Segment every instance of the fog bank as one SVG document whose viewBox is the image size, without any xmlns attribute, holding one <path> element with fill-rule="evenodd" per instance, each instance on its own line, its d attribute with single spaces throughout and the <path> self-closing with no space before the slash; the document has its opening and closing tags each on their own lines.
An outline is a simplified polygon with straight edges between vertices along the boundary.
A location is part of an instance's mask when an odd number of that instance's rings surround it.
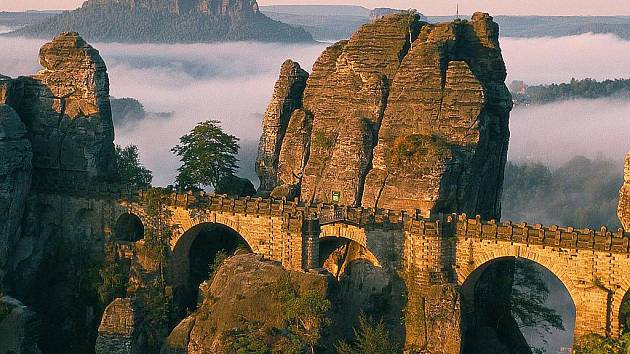
<svg viewBox="0 0 630 354">
<path fill-rule="evenodd" d="M 242 175 L 254 179 L 253 166 L 256 144 L 261 132 L 261 117 L 270 99 L 281 64 L 287 57 L 297 60 L 307 71 L 327 44 L 296 45 L 252 43 L 162 45 L 144 44 L 112 44 L 92 43 L 99 50 L 107 63 L 111 84 L 111 94 L 116 97 L 135 97 L 151 112 L 175 112 L 171 120 L 146 120 L 134 126 L 116 129 L 116 144 L 138 144 L 143 163 L 154 172 L 156 185 L 172 184 L 179 162 L 169 150 L 198 122 L 208 119 L 220 120 L 227 131 L 242 139 Z M 581 100 L 515 110 L 512 115 L 509 157 L 515 160 L 538 160 L 554 164 L 560 163 L 577 154 L 592 156 L 602 155 L 620 162 L 630 144 L 630 102 L 609 100 Z M 612 35 L 586 35 L 549 39 L 522 39 L 502 38 L 501 42 L 510 78 L 532 83 L 565 82 L 574 77 L 613 78 L 630 76 L 630 42 L 621 41 Z M 39 70 L 37 55 L 43 40 L 0 37 L 0 73 L 11 76 L 29 75 Z"/>
</svg>

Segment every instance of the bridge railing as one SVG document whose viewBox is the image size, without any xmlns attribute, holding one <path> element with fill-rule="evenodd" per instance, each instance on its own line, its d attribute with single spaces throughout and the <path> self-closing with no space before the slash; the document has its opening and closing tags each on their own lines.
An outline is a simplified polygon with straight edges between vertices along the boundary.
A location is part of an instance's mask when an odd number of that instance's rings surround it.
<svg viewBox="0 0 630 354">
<path fill-rule="evenodd" d="M 478 217 L 470 218 L 465 214 L 439 215 L 432 219 L 423 218 L 419 209 L 412 213 L 406 211 L 342 206 L 334 204 L 306 204 L 296 199 L 292 201 L 281 199 L 244 197 L 236 199 L 199 191 L 182 193 L 170 192 L 167 196 L 171 205 L 187 208 L 194 208 L 217 211 L 261 215 L 283 216 L 288 214 L 303 219 L 319 219 L 320 224 L 346 222 L 364 226 L 375 225 L 399 228 L 407 224 L 412 231 L 427 235 L 436 233 L 455 234 L 459 237 L 509 241 L 519 243 L 578 249 L 630 253 L 630 234 L 620 229 L 613 232 L 604 227 L 597 230 L 582 228 L 534 225 L 523 223 L 483 221 Z M 52 178 L 47 180 L 44 175 L 35 175 L 33 179 L 33 188 L 35 192 L 68 194 L 72 195 L 130 200 L 141 199 L 146 191 L 135 189 L 127 185 L 105 182 L 85 183 L 85 180 Z"/>
<path fill-rule="evenodd" d="M 630 253 L 630 235 L 621 228 L 612 233 L 604 225 L 598 230 L 585 228 L 561 227 L 555 225 L 545 226 L 540 224 L 530 225 L 526 223 L 515 224 L 509 221 L 499 223 L 493 220 L 483 221 L 478 217 L 471 219 L 465 214 L 457 215 L 456 232 L 457 237 L 483 239 L 497 241 L 507 241 L 516 243 L 557 247 L 595 251 L 605 251 L 619 253 Z"/>
</svg>

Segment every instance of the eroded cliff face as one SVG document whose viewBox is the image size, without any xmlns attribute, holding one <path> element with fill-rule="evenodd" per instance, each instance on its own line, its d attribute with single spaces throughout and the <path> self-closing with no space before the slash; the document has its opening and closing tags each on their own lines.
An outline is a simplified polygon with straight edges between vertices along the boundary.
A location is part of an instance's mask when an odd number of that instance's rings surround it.
<svg viewBox="0 0 630 354">
<path fill-rule="evenodd" d="M 109 103 L 109 85 L 105 64 L 99 54 L 76 33 L 63 33 L 41 47 L 39 60 L 44 69 L 32 76 L 13 79 L 0 75 L 0 292 L 16 298 L 25 304 L 41 318 L 41 326 L 28 326 L 29 336 L 36 336 L 37 329 L 42 328 L 39 344 L 44 352 L 59 350 L 60 343 L 81 352 L 88 352 L 93 345 L 89 339 L 95 334 L 77 328 L 92 328 L 96 320 L 94 298 L 75 296 L 77 289 L 74 277 L 80 276 L 77 266 L 82 261 L 86 268 L 98 263 L 102 250 L 102 240 L 92 238 L 96 223 L 91 210 L 85 209 L 77 214 L 69 211 L 76 200 L 65 194 L 64 186 L 70 185 L 87 187 L 98 180 L 109 179 L 114 171 L 114 136 Z M 71 220 L 72 228 L 60 230 L 61 219 Z M 26 346 L 12 350 L 17 353 L 32 353 Z M 19 326 L 21 336 L 26 324 Z"/>
<path fill-rule="evenodd" d="M 44 67 L 34 76 L 18 78 L 23 86 L 23 96 L 19 105 L 14 107 L 29 130 L 29 138 L 33 146 L 33 162 L 36 178 L 59 178 L 60 171 L 67 178 L 71 176 L 78 179 L 111 177 L 114 166 L 114 134 L 109 97 L 109 81 L 105 64 L 97 50 L 90 46 L 77 33 L 70 32 L 61 34 L 40 49 L 40 64 Z"/>
<path fill-rule="evenodd" d="M 617 215 L 625 231 L 630 231 L 630 150 L 625 158 L 624 171 L 624 182 L 620 190 L 619 195 L 618 207 L 617 211 Z"/>
<path fill-rule="evenodd" d="M 26 136 L 27 132 L 26 128 L 15 111 L 9 106 L 5 104 L 0 104 L 0 155 L 3 159 L 0 159 L 0 292 L 3 291 L 5 274 L 12 270 L 17 260 L 15 255 L 22 231 L 21 225 L 31 184 L 31 165 L 32 155 L 31 144 Z"/>
<path fill-rule="evenodd" d="M 285 130 L 278 157 L 277 186 L 298 184 L 301 188 L 301 199 L 306 202 L 335 202 L 346 205 L 412 210 L 420 209 L 424 215 L 442 212 L 463 212 L 480 215 L 484 218 L 497 218 L 500 213 L 500 195 L 509 136 L 508 119 L 512 106 L 511 97 L 504 83 L 506 72 L 498 41 L 498 27 L 489 15 L 477 12 L 470 22 L 462 21 L 432 25 L 420 21 L 418 16 L 404 13 L 389 15 L 378 21 L 365 25 L 348 40 L 340 42 L 326 49 L 315 64 L 304 91 L 302 106 L 280 130 Z M 274 101 L 284 98 L 274 96 Z"/>
<path fill-rule="evenodd" d="M 289 124 L 290 119 L 295 110 L 301 108 L 302 104 L 302 96 L 308 77 L 308 73 L 301 68 L 298 63 L 288 60 L 281 66 L 280 77 L 275 86 L 272 101 L 269 105 L 263 119 L 263 133 L 259 145 L 259 151 L 256 166 L 257 173 L 260 177 L 260 190 L 269 194 L 278 183 L 278 163 L 281 145 Z M 300 128 L 296 127 L 291 127 L 291 135 L 294 139 L 296 134 L 294 130 Z M 299 119 L 295 118 L 293 124 L 295 125 Z"/>
</svg>

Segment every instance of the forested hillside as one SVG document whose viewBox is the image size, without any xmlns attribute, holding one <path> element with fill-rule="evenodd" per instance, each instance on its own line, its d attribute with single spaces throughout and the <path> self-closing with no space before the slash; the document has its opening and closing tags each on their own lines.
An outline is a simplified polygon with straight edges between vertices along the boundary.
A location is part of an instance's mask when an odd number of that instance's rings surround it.
<svg viewBox="0 0 630 354">
<path fill-rule="evenodd" d="M 140 8 L 131 8 L 114 3 L 100 6 L 85 6 L 73 11 L 68 11 L 46 20 L 20 29 L 11 34 L 16 35 L 49 38 L 61 32 L 71 31 L 78 32 L 88 41 L 123 42 L 157 42 L 162 43 L 189 42 L 210 42 L 232 40 L 245 40 L 271 42 L 295 42 L 312 41 L 312 37 L 304 30 L 271 19 L 260 13 L 255 13 L 250 16 L 232 17 L 211 16 L 194 12 L 178 15 L 165 11 L 157 11 Z"/>
<path fill-rule="evenodd" d="M 619 79 L 599 81 L 589 78 L 581 80 L 573 79 L 568 83 L 530 86 L 521 81 L 514 81 L 509 85 L 517 104 L 541 104 L 564 100 L 579 99 L 593 99 L 611 97 L 619 98 L 621 97 L 630 98 L 630 79 Z"/>
</svg>

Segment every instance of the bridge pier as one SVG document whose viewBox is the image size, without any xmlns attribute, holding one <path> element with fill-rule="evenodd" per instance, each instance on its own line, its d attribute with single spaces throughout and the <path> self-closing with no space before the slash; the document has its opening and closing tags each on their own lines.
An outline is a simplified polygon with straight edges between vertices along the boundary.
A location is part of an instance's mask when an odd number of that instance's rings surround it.
<svg viewBox="0 0 630 354">
<path fill-rule="evenodd" d="M 576 308 L 576 317 L 574 337 L 575 339 L 591 333 L 606 336 L 611 336 L 616 337 L 619 333 L 613 333 L 612 330 L 613 317 L 618 319 L 618 316 L 613 316 L 611 309 L 611 298 L 608 292 L 592 285 L 589 289 L 580 290 L 579 300 L 574 299 Z"/>
<path fill-rule="evenodd" d="M 303 270 L 308 271 L 308 270 L 321 267 L 319 263 L 319 245 L 321 229 L 319 220 L 311 220 L 305 219 L 303 223 L 302 234 L 302 266 Z"/>
</svg>

